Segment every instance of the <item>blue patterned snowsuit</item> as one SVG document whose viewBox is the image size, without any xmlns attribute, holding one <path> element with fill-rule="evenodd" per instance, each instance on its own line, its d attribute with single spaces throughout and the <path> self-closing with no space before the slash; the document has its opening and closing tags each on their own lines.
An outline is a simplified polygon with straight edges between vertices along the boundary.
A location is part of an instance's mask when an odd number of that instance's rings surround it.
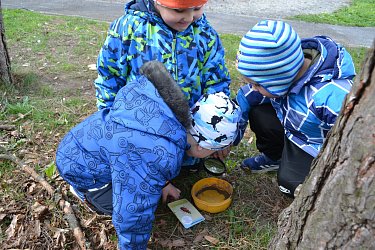
<svg viewBox="0 0 375 250">
<path fill-rule="evenodd" d="M 347 52 L 341 45 L 337 44 L 328 37 L 319 36 L 307 39 L 302 39 L 302 48 L 304 52 L 308 54 L 318 51 L 320 54 L 301 78 L 290 86 L 287 95 L 279 98 L 267 98 L 263 96 L 258 92 L 251 89 L 251 85 L 247 85 L 241 88 L 238 93 L 237 98 L 243 114 L 240 127 L 242 136 L 247 126 L 248 118 L 248 113 L 252 106 L 271 102 L 284 128 L 287 138 L 300 148 L 311 156 L 316 157 L 322 146 L 328 132 L 334 124 L 342 106 L 345 97 L 350 91 L 352 84 L 352 80 L 355 75 L 355 71 L 351 56 Z"/>
<path fill-rule="evenodd" d="M 172 179 L 178 175 L 186 144 L 186 131 L 167 105 L 159 95 L 152 83 L 141 75 L 121 89 L 116 96 L 113 106 L 96 112 L 71 130 L 64 138 L 57 149 L 56 162 L 60 175 L 72 186 L 77 190 L 83 193 L 90 189 L 103 187 L 105 184 L 112 183 L 113 191 L 113 211 L 112 220 L 118 236 L 121 249 L 146 249 L 154 218 L 154 213 L 161 195 L 161 191 L 166 181 Z"/>
<path fill-rule="evenodd" d="M 106 40 L 99 54 L 97 63 L 98 77 L 95 82 L 97 102 L 98 109 L 110 107 L 118 90 L 137 75 L 141 66 L 148 61 L 157 60 L 163 63 L 181 88 L 188 100 L 191 108 L 203 94 L 208 93 L 224 92 L 229 96 L 229 88 L 230 80 L 229 73 L 225 65 L 224 49 L 217 33 L 208 22 L 204 15 L 189 26 L 186 30 L 179 32 L 174 31 L 165 24 L 159 15 L 155 13 L 154 5 L 147 0 L 134 0 L 125 5 L 125 14 L 113 22 L 110 26 Z"/>
</svg>

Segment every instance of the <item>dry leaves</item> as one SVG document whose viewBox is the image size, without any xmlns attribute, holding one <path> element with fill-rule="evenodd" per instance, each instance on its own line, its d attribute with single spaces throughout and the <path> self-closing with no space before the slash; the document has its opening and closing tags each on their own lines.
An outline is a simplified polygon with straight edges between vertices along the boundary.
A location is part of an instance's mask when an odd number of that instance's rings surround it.
<svg viewBox="0 0 375 250">
<path fill-rule="evenodd" d="M 205 239 L 211 243 L 211 244 L 216 245 L 220 242 L 219 241 L 218 239 L 208 235 L 204 236 Z"/>
</svg>

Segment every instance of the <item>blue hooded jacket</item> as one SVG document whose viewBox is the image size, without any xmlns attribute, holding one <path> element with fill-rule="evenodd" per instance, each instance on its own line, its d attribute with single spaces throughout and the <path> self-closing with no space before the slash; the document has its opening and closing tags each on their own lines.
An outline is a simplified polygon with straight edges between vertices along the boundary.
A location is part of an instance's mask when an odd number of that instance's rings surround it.
<svg viewBox="0 0 375 250">
<path fill-rule="evenodd" d="M 158 204 L 164 184 L 178 175 L 187 143 L 185 125 L 183 126 L 172 111 L 162 98 L 153 84 L 144 76 L 138 76 L 119 91 L 111 108 L 106 108 L 96 112 L 71 130 L 62 140 L 57 150 L 56 157 L 56 162 L 60 175 L 76 190 L 83 193 L 90 189 L 100 188 L 112 182 L 113 200 L 113 209 L 112 220 L 118 236 L 120 249 L 146 249 L 148 240 L 150 236 L 154 214 Z M 190 111 L 183 94 L 181 92 L 181 98 L 186 105 L 188 119 L 190 119 Z"/>
<path fill-rule="evenodd" d="M 252 106 L 258 105 L 271 102 L 284 128 L 287 138 L 307 153 L 314 157 L 317 156 L 329 131 L 334 124 L 342 106 L 345 97 L 350 91 L 352 84 L 352 80 L 355 75 L 354 65 L 351 56 L 340 44 L 336 44 L 333 40 L 328 37 L 322 36 L 315 37 L 301 40 L 301 44 L 305 57 L 312 58 L 312 63 L 302 77 L 295 82 L 291 83 L 287 94 L 278 98 L 266 98 L 257 91 L 252 90 L 251 85 L 247 85 L 241 88 L 237 95 L 237 100 L 243 112 L 243 114 L 240 124 L 241 134 L 239 138 L 242 138 L 248 122 L 248 114 Z M 240 142 L 237 139 L 235 143 Z"/>
<path fill-rule="evenodd" d="M 140 68 L 146 61 L 157 60 L 164 64 L 185 95 L 191 108 L 203 94 L 209 94 L 223 91 L 228 97 L 230 93 L 229 89 L 230 79 L 229 72 L 225 65 L 224 49 L 217 33 L 209 23 L 204 15 L 189 26 L 186 30 L 178 32 L 168 27 L 156 12 L 152 0 L 133 0 L 125 5 L 125 14 L 113 22 L 110 26 L 106 40 L 99 54 L 97 62 L 98 74 L 95 84 L 98 109 L 110 107 L 119 89 L 137 76 Z"/>
</svg>

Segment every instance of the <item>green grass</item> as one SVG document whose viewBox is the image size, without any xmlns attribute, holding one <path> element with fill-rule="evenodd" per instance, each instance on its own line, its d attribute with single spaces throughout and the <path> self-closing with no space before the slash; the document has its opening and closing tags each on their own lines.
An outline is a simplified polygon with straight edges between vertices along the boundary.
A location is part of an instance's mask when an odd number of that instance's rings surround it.
<svg viewBox="0 0 375 250">
<path fill-rule="evenodd" d="M 338 25 L 350 26 L 367 27 L 375 27 L 375 4 L 374 0 L 353 0 L 351 4 L 347 7 L 338 10 L 332 13 L 326 13 L 311 15 L 298 15 L 289 18 L 294 19 L 305 21 L 307 22 L 324 23 Z"/>
<path fill-rule="evenodd" d="M 229 70 L 232 81 L 231 85 L 232 95 L 236 94 L 238 89 L 241 85 L 242 83 L 241 79 L 240 74 L 236 69 L 235 62 L 238 49 L 238 46 L 241 39 L 241 36 L 234 35 L 228 34 L 221 34 L 220 37 L 222 41 L 226 54 L 226 63 Z"/>
<path fill-rule="evenodd" d="M 1 162 L 0 163 L 0 178 L 3 178 L 5 174 L 6 176 L 7 174 L 7 173 L 11 172 L 16 168 L 14 164 L 13 164 L 9 161 L 3 161 Z M 1 188 L 5 188 L 4 186 Z"/>
<path fill-rule="evenodd" d="M 104 41 L 108 24 L 104 22 L 98 22 L 76 17 L 70 17 L 43 15 L 33 12 L 21 10 L 3 10 L 3 15 L 5 26 L 7 40 L 9 48 L 23 46 L 19 49 L 20 53 L 13 56 L 26 59 L 26 63 L 13 63 L 12 67 L 19 70 L 25 67 L 42 68 L 47 73 L 68 72 L 81 72 L 86 70 L 86 64 L 82 64 L 82 61 L 86 61 L 88 56 L 95 63 L 98 50 Z M 26 58 L 25 55 L 30 56 Z"/>
</svg>

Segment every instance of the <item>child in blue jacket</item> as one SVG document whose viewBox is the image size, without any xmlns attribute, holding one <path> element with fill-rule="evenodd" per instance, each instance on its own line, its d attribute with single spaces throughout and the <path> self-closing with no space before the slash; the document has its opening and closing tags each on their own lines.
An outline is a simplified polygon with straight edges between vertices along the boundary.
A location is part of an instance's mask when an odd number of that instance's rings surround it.
<svg viewBox="0 0 375 250">
<path fill-rule="evenodd" d="M 139 76 L 122 87 L 115 98 L 112 106 L 97 111 L 75 127 L 64 137 L 58 147 L 56 155 L 56 164 L 60 174 L 71 186 L 71 191 L 95 211 L 102 214 L 112 215 L 112 220 L 118 236 L 120 249 L 146 249 L 150 235 L 155 211 L 161 196 L 165 201 L 167 196 L 178 199 L 180 191 L 168 182 L 179 174 L 185 151 L 191 156 L 203 158 L 230 145 L 237 134 L 238 128 L 237 124 L 241 116 L 239 107 L 222 92 L 202 96 L 190 111 L 189 105 L 180 89 L 162 63 L 155 61 L 143 64 Z"/>
<path fill-rule="evenodd" d="M 225 92 L 229 97 L 229 88 L 230 80 L 229 73 L 225 65 L 224 49 L 217 33 L 209 23 L 203 13 L 204 7 L 207 0 L 132 0 L 126 4 L 124 15 L 113 22 L 110 27 L 104 44 L 99 54 L 97 63 L 98 77 L 95 81 L 97 104 L 99 109 L 112 106 L 113 101 L 119 89 L 132 80 L 139 74 L 139 70 L 144 63 L 153 60 L 158 60 L 164 64 L 185 95 L 191 108 L 203 94 L 208 93 Z"/>
<path fill-rule="evenodd" d="M 118 91 L 127 83 L 135 79 L 142 65 L 147 61 L 157 60 L 163 63 L 183 92 L 191 108 L 202 95 L 219 92 L 223 92 L 230 97 L 230 79 L 229 72 L 225 64 L 224 49 L 217 33 L 210 24 L 203 12 L 207 0 L 131 0 L 125 6 L 125 13 L 111 24 L 107 37 L 98 57 L 97 64 L 98 77 L 95 81 L 97 103 L 98 109 L 111 107 Z M 193 165 L 198 161 L 192 158 L 185 161 L 183 165 Z M 221 159 L 228 154 L 229 150 L 216 152 Z"/>
<path fill-rule="evenodd" d="M 318 154 L 329 131 L 334 124 L 342 106 L 345 97 L 350 91 L 355 71 L 351 56 L 341 45 L 336 43 L 328 37 L 318 36 L 301 40 L 291 26 L 281 21 L 263 20 L 256 24 L 242 39 L 240 43 L 237 65 L 238 69 L 248 84 L 240 89 L 237 96 L 237 101 L 243 113 L 240 127 L 243 134 L 249 120 L 251 130 L 256 134 L 256 145 L 261 154 L 245 159 L 240 166 L 255 173 L 259 173 L 277 170 L 280 191 L 292 197 L 295 190 L 304 180 L 309 173 L 312 161 Z"/>
</svg>

